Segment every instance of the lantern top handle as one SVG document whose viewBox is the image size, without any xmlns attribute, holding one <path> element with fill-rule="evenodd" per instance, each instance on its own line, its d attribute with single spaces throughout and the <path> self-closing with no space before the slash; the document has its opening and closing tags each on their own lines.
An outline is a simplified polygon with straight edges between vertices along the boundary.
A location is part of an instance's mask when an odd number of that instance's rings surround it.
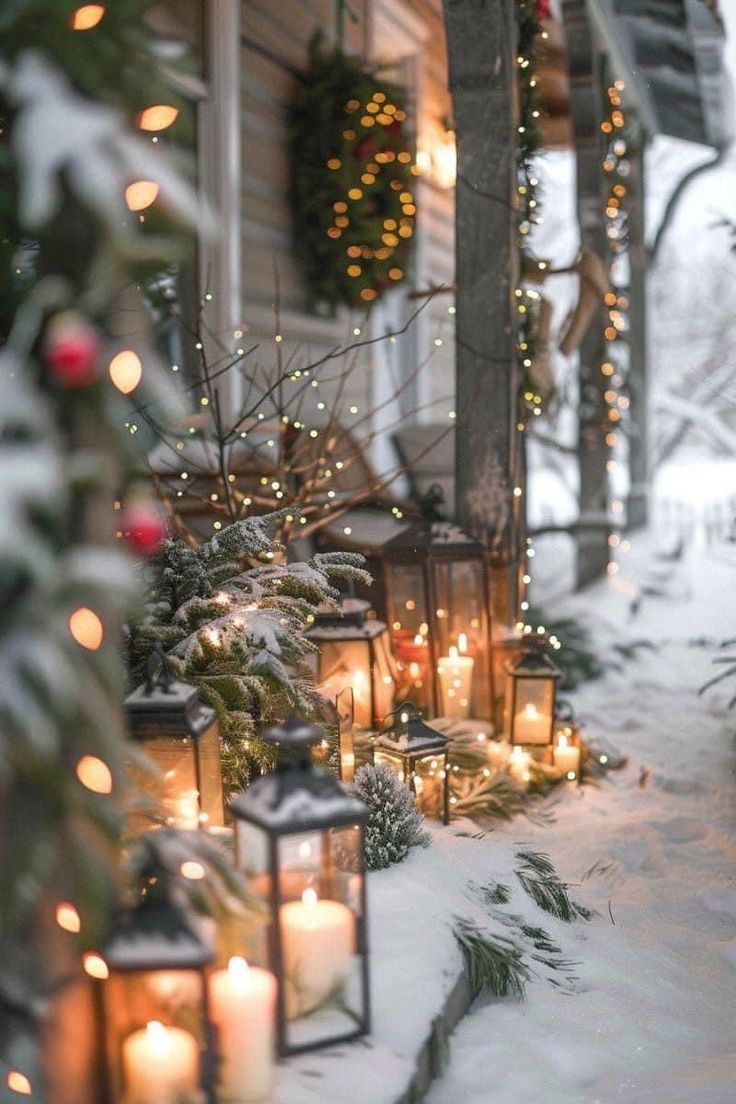
<svg viewBox="0 0 736 1104">
<path fill-rule="evenodd" d="M 174 677 L 169 658 L 166 654 L 161 641 L 157 640 L 146 662 L 145 671 L 145 685 L 144 694 L 149 697 L 157 689 L 168 694 L 173 692 Z"/>
<path fill-rule="evenodd" d="M 442 520 L 440 509 L 445 503 L 445 497 L 443 489 L 439 483 L 433 483 L 421 498 L 419 504 L 423 520 L 430 522 Z"/>
</svg>

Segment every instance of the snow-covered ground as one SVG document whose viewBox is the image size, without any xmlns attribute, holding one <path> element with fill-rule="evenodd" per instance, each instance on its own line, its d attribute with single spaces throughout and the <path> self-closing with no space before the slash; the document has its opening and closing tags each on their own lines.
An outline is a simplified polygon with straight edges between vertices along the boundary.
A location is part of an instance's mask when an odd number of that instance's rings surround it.
<svg viewBox="0 0 736 1104">
<path fill-rule="evenodd" d="M 715 642 L 736 634 L 736 546 L 692 544 L 682 561 L 660 560 L 652 543 L 641 536 L 620 559 L 620 573 L 584 593 L 564 600 L 555 612 L 572 612 L 588 621 L 606 651 L 615 642 L 652 641 L 604 681 L 588 684 L 574 699 L 588 733 L 602 732 L 631 757 L 627 768 L 608 777 L 599 789 L 585 787 L 556 798 L 556 822 L 540 827 L 517 820 L 476 845 L 486 849 L 489 871 L 510 840 L 523 840 L 550 854 L 563 878 L 582 885 L 576 892 L 599 910 L 600 918 L 576 928 L 579 981 L 573 994 L 562 993 L 539 981 L 529 986 L 527 1002 L 481 1000 L 453 1036 L 449 1068 L 429 1093 L 429 1104 L 638 1104 L 732 1104 L 736 1097 L 736 752 L 736 711 L 728 713 L 726 688 L 698 697 L 697 689 L 711 673 Z M 630 612 L 639 595 L 638 613 Z"/>
</svg>

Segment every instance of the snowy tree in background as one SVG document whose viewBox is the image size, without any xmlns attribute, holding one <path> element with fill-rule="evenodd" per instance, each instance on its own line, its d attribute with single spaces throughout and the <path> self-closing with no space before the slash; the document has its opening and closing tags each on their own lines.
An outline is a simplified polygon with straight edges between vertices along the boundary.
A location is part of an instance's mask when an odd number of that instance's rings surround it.
<svg viewBox="0 0 736 1104">
<path fill-rule="evenodd" d="M 375 766 L 363 766 L 357 772 L 352 790 L 369 809 L 369 817 L 365 837 L 365 859 L 368 870 L 382 869 L 403 860 L 413 846 L 429 846 L 429 836 L 422 828 L 424 818 L 415 805 L 412 793 L 386 763 Z"/>
<path fill-rule="evenodd" d="M 200 546 L 194 548 L 180 540 L 165 541 L 153 562 L 154 580 L 143 618 L 130 632 L 131 675 L 136 682 L 142 677 L 146 661 L 157 640 L 161 640 L 176 676 L 199 687 L 201 699 L 217 711 L 224 747 L 223 778 L 228 789 L 241 787 L 270 761 L 269 749 L 257 736 L 258 721 L 287 716 L 292 710 L 309 717 L 319 713 L 322 701 L 311 682 L 297 673 L 305 656 L 317 647 L 303 636 L 320 604 L 337 608 L 338 592 L 330 580 L 340 577 L 368 584 L 371 577 L 362 569 L 363 557 L 354 553 L 322 553 L 303 563 L 276 562 L 281 550 L 273 535 L 283 520 L 280 512 L 234 523 Z"/>
</svg>

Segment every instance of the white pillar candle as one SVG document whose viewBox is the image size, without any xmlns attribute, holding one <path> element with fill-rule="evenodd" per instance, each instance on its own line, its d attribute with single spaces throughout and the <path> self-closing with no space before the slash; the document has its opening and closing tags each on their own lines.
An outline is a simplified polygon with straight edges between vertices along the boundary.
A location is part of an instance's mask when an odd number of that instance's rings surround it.
<svg viewBox="0 0 736 1104">
<path fill-rule="evenodd" d="M 541 745 L 550 743 L 550 719 L 548 715 L 539 711 L 535 703 L 528 703 L 516 713 L 514 727 L 514 739 L 515 743 Z"/>
<path fill-rule="evenodd" d="M 289 902 L 280 908 L 280 920 L 285 982 L 286 1014 L 289 1020 L 304 1015 L 313 1010 L 338 991 L 349 975 L 355 950 L 355 917 L 347 906 L 335 900 L 319 900 L 315 890 L 310 887 L 304 890 L 300 901 Z"/>
<path fill-rule="evenodd" d="M 461 632 L 458 638 L 458 646 L 450 646 L 448 655 L 440 657 L 438 664 L 438 672 L 442 702 L 442 715 L 451 718 L 467 718 L 470 714 L 472 679 L 474 661 L 472 657 L 462 654 L 467 648 L 467 635 Z"/>
<path fill-rule="evenodd" d="M 188 1032 L 178 1027 L 167 1027 L 157 1021 L 150 1021 L 145 1028 L 135 1031 L 124 1040 L 122 1047 L 122 1060 L 126 1104 L 192 1104 L 200 1100 L 200 1049 L 196 1039 Z"/>
<path fill-rule="evenodd" d="M 508 761 L 508 770 L 510 775 L 519 783 L 527 784 L 530 780 L 530 756 L 524 749 L 518 746 L 514 746 L 511 751 Z"/>
<path fill-rule="evenodd" d="M 581 753 L 580 748 L 570 744 L 566 733 L 561 733 L 553 750 L 553 760 L 555 768 L 566 775 L 567 779 L 574 780 L 579 773 Z"/>
<path fill-rule="evenodd" d="M 235 956 L 229 960 L 228 968 L 216 971 L 210 978 L 210 998 L 212 1019 L 218 1030 L 218 1042 L 220 1059 L 218 1091 L 218 1100 L 234 1104 L 267 1100 L 272 1089 L 275 1042 L 275 1017 L 276 981 L 273 974 L 264 969 L 249 967 L 245 959 Z"/>
</svg>

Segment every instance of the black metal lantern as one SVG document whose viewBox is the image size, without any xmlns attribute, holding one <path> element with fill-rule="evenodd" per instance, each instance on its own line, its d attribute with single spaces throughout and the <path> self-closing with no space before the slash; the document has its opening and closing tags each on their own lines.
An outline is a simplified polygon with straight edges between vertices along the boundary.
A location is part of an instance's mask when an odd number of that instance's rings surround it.
<svg viewBox="0 0 736 1104">
<path fill-rule="evenodd" d="M 555 702 L 558 682 L 562 674 L 544 649 L 544 641 L 541 637 L 523 641 L 527 645 L 524 651 L 506 664 L 507 677 L 504 716 L 505 730 L 512 744 L 525 747 L 538 754 L 549 756 L 549 750 L 552 746 L 555 723 Z"/>
<path fill-rule="evenodd" d="M 421 708 L 435 715 L 459 718 L 468 717 L 490 720 L 493 700 L 492 684 L 489 576 L 484 546 L 453 523 L 433 518 L 430 503 L 423 520 L 411 525 L 385 544 L 382 551 L 385 567 L 389 623 L 394 653 L 402 669 L 400 692 L 409 695 Z"/>
<path fill-rule="evenodd" d="M 326 697 L 333 698 L 346 687 L 352 688 L 354 702 L 354 723 L 359 727 L 369 729 L 379 725 L 393 707 L 395 688 L 395 666 L 390 647 L 390 639 L 387 627 L 383 622 L 369 618 L 370 603 L 360 599 L 348 598 L 343 600 L 341 613 L 318 612 L 314 624 L 305 635 L 319 646 L 319 654 L 314 656 L 316 669 L 314 675 L 320 690 Z"/>
<path fill-rule="evenodd" d="M 315 739 L 315 727 L 294 717 L 285 724 L 274 729 L 264 737 L 279 745 L 279 762 L 275 771 L 260 777 L 231 802 L 235 823 L 237 865 L 247 876 L 249 890 L 265 904 L 269 923 L 269 965 L 277 980 L 277 1044 L 282 1056 L 297 1053 L 359 1037 L 370 1030 L 367 921 L 364 864 L 364 830 L 369 810 L 345 790 L 334 776 L 314 764 L 308 752 Z"/>
<path fill-rule="evenodd" d="M 224 816 L 219 729 L 215 711 L 203 704 L 195 687 L 173 679 L 165 671 L 158 679 L 151 677 L 126 698 L 125 709 L 132 740 L 142 745 L 147 755 L 158 769 L 156 775 L 134 768 L 136 789 L 149 794 L 160 809 L 167 824 L 184 829 L 224 826 Z M 146 829 L 151 825 L 144 821 L 133 826 Z"/>
<path fill-rule="evenodd" d="M 441 820 L 445 824 L 449 824 L 449 777 L 448 738 L 425 723 L 416 706 L 410 702 L 405 702 L 395 708 L 393 726 L 378 737 L 373 748 L 373 761 L 376 765 L 386 763 L 413 792 L 418 807 L 424 814 Z"/>
<path fill-rule="evenodd" d="M 209 1104 L 215 1100 L 213 1077 L 214 1060 L 207 1006 L 206 970 L 213 960 L 213 952 L 188 924 L 183 913 L 167 898 L 148 901 L 122 915 L 102 956 L 85 956 L 85 967 L 92 976 L 98 978 L 108 1104 Z"/>
</svg>

